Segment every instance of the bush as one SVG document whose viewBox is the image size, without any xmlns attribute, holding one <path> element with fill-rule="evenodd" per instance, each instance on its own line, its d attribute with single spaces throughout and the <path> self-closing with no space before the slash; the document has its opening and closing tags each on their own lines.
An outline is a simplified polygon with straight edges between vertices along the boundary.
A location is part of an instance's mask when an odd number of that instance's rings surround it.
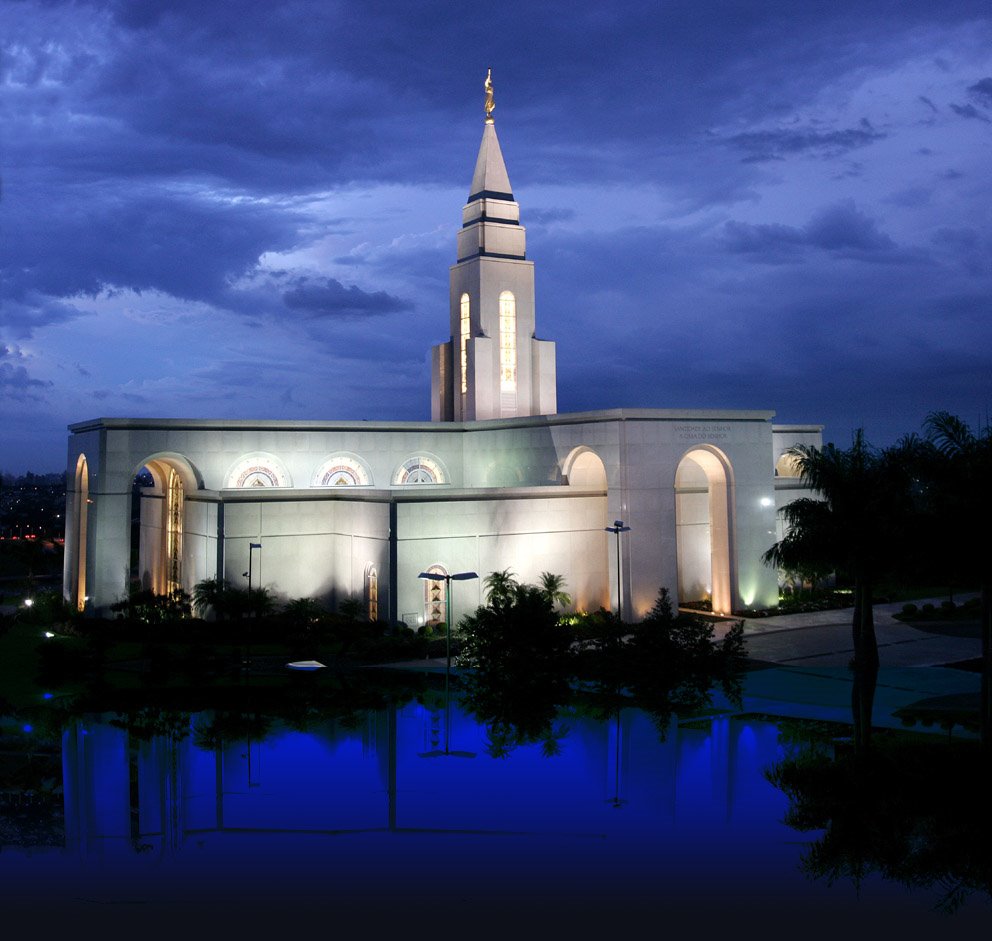
<svg viewBox="0 0 992 941">
<path fill-rule="evenodd" d="M 908 617 L 911 617 L 917 614 L 919 609 L 915 604 L 911 603 L 907 603 L 902 606 L 902 614 Z"/>
</svg>

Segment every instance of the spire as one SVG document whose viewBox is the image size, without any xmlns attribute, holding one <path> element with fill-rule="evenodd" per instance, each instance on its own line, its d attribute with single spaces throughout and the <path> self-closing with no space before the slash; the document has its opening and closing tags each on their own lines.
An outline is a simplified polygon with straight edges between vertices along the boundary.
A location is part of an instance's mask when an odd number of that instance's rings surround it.
<svg viewBox="0 0 992 941">
<path fill-rule="evenodd" d="M 512 191 L 495 129 L 492 113 L 495 107 L 491 77 L 491 69 L 489 69 L 484 84 L 486 94 L 485 103 L 485 125 L 481 144 L 470 189 L 469 203 L 479 198 L 494 198 L 508 200 L 513 200 Z"/>
<path fill-rule="evenodd" d="M 490 198 L 513 200 L 512 190 L 496 133 L 494 123 L 486 122 L 471 185 L 468 203 L 484 196 Z"/>
</svg>

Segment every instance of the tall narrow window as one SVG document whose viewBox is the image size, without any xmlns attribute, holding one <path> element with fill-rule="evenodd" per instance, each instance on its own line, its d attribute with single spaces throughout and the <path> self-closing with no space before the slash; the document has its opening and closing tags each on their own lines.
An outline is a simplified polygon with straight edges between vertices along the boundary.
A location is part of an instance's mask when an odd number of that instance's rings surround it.
<svg viewBox="0 0 992 941">
<path fill-rule="evenodd" d="M 182 551 L 184 490 L 181 477 L 173 467 L 169 469 L 166 497 L 166 590 L 169 595 L 182 587 L 181 569 Z"/>
<path fill-rule="evenodd" d="M 446 582 L 442 580 L 424 579 L 425 595 L 425 623 L 435 626 L 446 622 L 447 612 Z M 427 569 L 427 574 L 438 575 L 446 575 L 448 571 L 442 566 L 436 563 Z"/>
<path fill-rule="evenodd" d="M 516 315 L 514 295 L 508 291 L 503 291 L 499 297 L 500 329 L 500 392 L 516 392 L 517 357 L 516 348 Z"/>
<path fill-rule="evenodd" d="M 369 621 L 374 622 L 378 621 L 378 576 L 377 571 L 374 565 L 370 563 L 367 567 L 366 572 L 366 590 L 367 614 Z"/>
<path fill-rule="evenodd" d="M 87 528 L 89 497 L 88 464 L 84 455 L 79 456 L 75 478 L 74 510 L 75 536 L 74 546 L 75 552 L 75 567 L 73 571 L 73 601 L 78 611 L 84 611 L 86 596 L 86 564 Z"/>
<path fill-rule="evenodd" d="M 461 380 L 461 394 L 466 394 L 468 390 L 467 375 L 468 370 L 467 357 L 467 345 L 470 333 L 470 299 L 468 293 L 462 293 L 460 301 L 460 358 Z"/>
</svg>

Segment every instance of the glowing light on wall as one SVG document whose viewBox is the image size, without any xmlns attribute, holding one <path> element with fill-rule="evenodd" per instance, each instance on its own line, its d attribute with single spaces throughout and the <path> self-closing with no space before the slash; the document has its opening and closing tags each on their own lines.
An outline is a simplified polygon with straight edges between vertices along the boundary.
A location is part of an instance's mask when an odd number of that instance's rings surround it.
<svg viewBox="0 0 992 941">
<path fill-rule="evenodd" d="M 500 327 L 500 388 L 502 392 L 514 392 L 516 388 L 517 355 L 516 350 L 516 321 L 515 298 L 511 291 L 503 291 L 499 297 Z"/>
</svg>

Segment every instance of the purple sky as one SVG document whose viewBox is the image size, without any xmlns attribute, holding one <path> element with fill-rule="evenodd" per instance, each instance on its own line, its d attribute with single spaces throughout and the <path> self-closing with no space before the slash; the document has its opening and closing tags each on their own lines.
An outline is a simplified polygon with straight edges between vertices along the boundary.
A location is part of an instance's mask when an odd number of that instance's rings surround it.
<svg viewBox="0 0 992 941">
<path fill-rule="evenodd" d="M 3 202 L 0 213 L 0 471 L 50 471 L 64 466 L 66 423 L 102 416 L 370 419 L 429 417 L 429 347 L 447 338 L 447 278 L 482 130 L 483 77 L 493 67 L 496 126 L 536 267 L 539 336 L 557 341 L 560 411 L 614 407 L 773 408 L 779 422 L 822 422 L 826 439 L 845 445 L 858 424 L 880 446 L 916 430 L 929 410 L 948 409 L 975 426 L 992 408 L 992 11 L 987 0 L 873 0 L 777 3 L 688 0 L 615 3 L 313 2 L 55 2 L 6 0 L 0 13 Z"/>
</svg>

